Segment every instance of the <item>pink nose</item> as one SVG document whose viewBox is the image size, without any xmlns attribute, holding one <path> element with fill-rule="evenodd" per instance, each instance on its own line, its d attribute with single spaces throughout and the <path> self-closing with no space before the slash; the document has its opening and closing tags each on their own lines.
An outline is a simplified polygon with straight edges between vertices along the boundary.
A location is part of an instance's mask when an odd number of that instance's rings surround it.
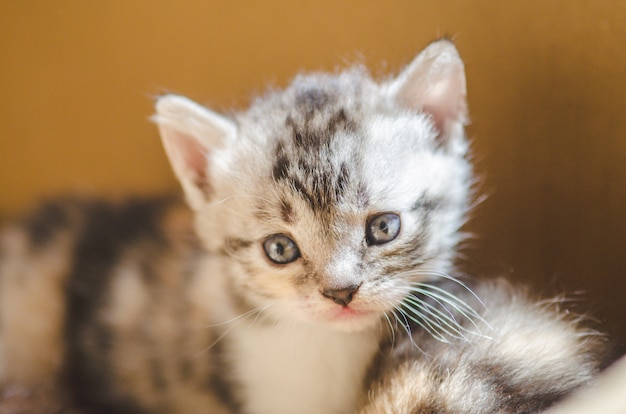
<svg viewBox="0 0 626 414">
<path fill-rule="evenodd" d="M 354 296 L 358 289 L 359 289 L 360 285 L 352 285 L 347 287 L 339 289 L 332 289 L 328 288 L 321 291 L 321 294 L 325 297 L 332 300 L 337 304 L 345 307 L 352 301 Z"/>
</svg>

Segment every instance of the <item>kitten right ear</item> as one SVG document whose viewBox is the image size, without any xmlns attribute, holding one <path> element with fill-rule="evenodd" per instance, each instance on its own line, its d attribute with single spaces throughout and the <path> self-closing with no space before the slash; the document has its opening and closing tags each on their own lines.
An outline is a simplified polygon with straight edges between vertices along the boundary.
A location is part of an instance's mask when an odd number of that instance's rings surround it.
<svg viewBox="0 0 626 414">
<path fill-rule="evenodd" d="M 456 137 L 463 134 L 463 128 L 468 122 L 466 95 L 466 81 L 463 62 L 457 50 L 452 42 L 447 40 L 439 40 L 428 45 L 390 85 L 390 91 L 392 95 L 401 105 L 421 111 L 430 115 L 439 135 L 439 140 L 443 143 L 448 143 Z"/>
<path fill-rule="evenodd" d="M 151 119 L 157 123 L 165 150 L 174 171 L 184 190 L 188 202 L 193 209 L 198 210 L 206 203 L 211 191 L 208 160 L 209 155 L 214 149 L 222 147 L 236 136 L 236 128 L 233 122 L 184 97 L 176 95 L 165 95 L 157 99 L 156 106 L 156 113 Z"/>
</svg>

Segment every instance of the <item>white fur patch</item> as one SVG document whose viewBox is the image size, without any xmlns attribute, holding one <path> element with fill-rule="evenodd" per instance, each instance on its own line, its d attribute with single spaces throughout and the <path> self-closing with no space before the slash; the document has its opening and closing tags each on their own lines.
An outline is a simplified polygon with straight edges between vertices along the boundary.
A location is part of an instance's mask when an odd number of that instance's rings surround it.
<svg viewBox="0 0 626 414">
<path fill-rule="evenodd" d="M 243 385 L 242 394 L 247 412 L 259 414 L 292 413 L 309 414 L 328 413 L 351 413 L 355 410 L 364 374 L 377 347 L 377 338 L 374 332 L 347 333 L 335 331 L 324 327 L 301 324 L 279 324 L 273 327 L 260 326 L 245 322 L 228 334 L 233 348 L 228 351 L 235 368 L 236 377 Z"/>
</svg>

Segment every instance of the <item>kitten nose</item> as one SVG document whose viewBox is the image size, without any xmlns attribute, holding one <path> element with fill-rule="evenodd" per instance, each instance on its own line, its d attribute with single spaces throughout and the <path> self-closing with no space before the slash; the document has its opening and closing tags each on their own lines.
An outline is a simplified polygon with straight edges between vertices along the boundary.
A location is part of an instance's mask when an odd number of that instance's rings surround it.
<svg viewBox="0 0 626 414">
<path fill-rule="evenodd" d="M 352 285 L 347 287 L 339 289 L 333 289 L 327 288 L 321 291 L 322 295 L 327 298 L 333 300 L 337 304 L 343 306 L 347 306 L 352 300 L 357 290 L 359 289 L 360 285 Z"/>
</svg>

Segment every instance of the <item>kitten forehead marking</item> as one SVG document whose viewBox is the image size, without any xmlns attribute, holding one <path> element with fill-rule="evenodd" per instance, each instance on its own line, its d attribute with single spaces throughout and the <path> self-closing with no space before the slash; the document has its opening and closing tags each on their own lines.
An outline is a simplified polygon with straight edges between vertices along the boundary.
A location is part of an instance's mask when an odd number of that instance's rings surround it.
<svg viewBox="0 0 626 414">
<path fill-rule="evenodd" d="M 348 98 L 341 89 L 343 85 L 332 78 L 321 78 L 327 82 L 315 82 L 312 77 L 300 77 L 295 84 L 292 98 L 293 104 L 282 114 L 284 129 L 276 134 L 273 154 L 272 179 L 276 182 L 284 185 L 303 199 L 314 212 L 328 214 L 342 199 L 349 188 L 351 174 L 357 167 L 353 142 L 360 132 L 358 122 L 353 118 L 359 115 L 358 103 L 362 100 L 358 88 L 353 88 L 354 95 Z"/>
</svg>

